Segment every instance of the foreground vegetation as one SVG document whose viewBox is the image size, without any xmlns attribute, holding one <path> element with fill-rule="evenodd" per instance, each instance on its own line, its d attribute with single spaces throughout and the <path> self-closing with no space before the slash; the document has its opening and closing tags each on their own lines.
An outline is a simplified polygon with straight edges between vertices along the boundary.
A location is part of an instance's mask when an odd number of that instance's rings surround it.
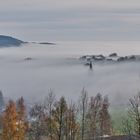
<svg viewBox="0 0 140 140">
<path fill-rule="evenodd" d="M 130 105 L 129 105 L 127 113 L 123 119 L 117 121 L 121 121 L 121 129 L 120 127 L 122 133 L 114 128 L 109 110 L 109 105 L 110 107 L 109 101 L 107 96 L 103 97 L 100 93 L 93 97 L 88 97 L 87 91 L 83 89 L 80 97 L 77 103 L 71 102 L 66 101 L 65 97 L 61 97 L 58 101 L 52 91 L 50 90 L 45 100 L 40 103 L 35 103 L 27 112 L 26 108 L 23 97 L 22 97 L 17 101 L 10 100 L 6 105 L 4 111 L 2 111 L 0 116 L 1 138 L 3 140 L 45 140 L 76 140 L 95 139 L 106 136 L 111 135 L 116 135 L 121 134 L 130 135 L 134 134 L 140 136 L 140 94 L 135 96 L 129 100 Z M 2 92 L 1 94 L 0 94 L 2 99 Z M 2 102 L 4 100 L 0 100 Z"/>
</svg>

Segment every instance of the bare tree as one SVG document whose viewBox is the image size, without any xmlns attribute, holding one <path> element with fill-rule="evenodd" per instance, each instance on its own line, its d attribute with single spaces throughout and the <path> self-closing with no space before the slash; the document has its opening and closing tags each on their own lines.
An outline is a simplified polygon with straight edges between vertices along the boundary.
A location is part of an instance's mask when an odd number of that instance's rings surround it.
<svg viewBox="0 0 140 140">
<path fill-rule="evenodd" d="M 44 105 L 39 104 L 35 104 L 31 109 L 29 113 L 30 113 L 30 126 L 31 124 L 29 131 L 30 140 L 31 139 L 36 140 L 40 140 L 42 136 L 46 135 L 46 114 L 44 110 Z"/>
<path fill-rule="evenodd" d="M 48 124 L 47 128 L 48 127 L 47 131 L 48 129 L 48 135 L 50 138 L 50 140 L 53 140 L 53 118 L 52 113 L 54 109 L 55 100 L 55 96 L 52 90 L 50 89 L 49 93 L 46 99 L 45 100 L 45 107 L 48 113 L 47 126 Z"/>
<path fill-rule="evenodd" d="M 78 138 L 79 134 L 79 123 L 77 122 L 77 118 L 78 110 L 75 104 L 71 102 L 71 103 L 68 108 L 67 112 L 66 121 L 66 140 L 74 140 Z"/>
<path fill-rule="evenodd" d="M 80 105 L 80 109 L 82 113 L 82 120 L 81 124 L 82 122 L 81 131 L 81 140 L 84 140 L 85 128 L 85 122 L 87 110 L 88 104 L 88 94 L 86 90 L 84 88 L 81 93 L 81 100 Z"/>
<path fill-rule="evenodd" d="M 110 135 L 111 133 L 111 118 L 109 112 L 108 108 L 109 110 L 109 104 L 108 97 L 104 97 L 104 99 L 102 103 L 102 107 L 100 111 L 100 117 L 99 115 L 100 121 L 100 134 L 101 136 L 106 135 Z"/>
<path fill-rule="evenodd" d="M 101 94 L 98 93 L 95 97 L 91 97 L 90 99 L 88 112 L 87 116 L 88 122 L 88 129 L 89 127 L 88 131 L 88 135 L 90 139 L 96 139 L 96 136 L 97 138 L 99 127 L 98 129 L 99 123 L 99 118 L 100 112 L 102 105 L 102 98 Z"/>
</svg>

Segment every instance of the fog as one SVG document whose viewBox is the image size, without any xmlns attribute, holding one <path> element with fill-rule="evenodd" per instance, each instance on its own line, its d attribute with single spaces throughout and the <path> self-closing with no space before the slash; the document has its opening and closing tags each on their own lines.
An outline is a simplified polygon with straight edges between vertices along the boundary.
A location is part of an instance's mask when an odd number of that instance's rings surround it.
<svg viewBox="0 0 140 140">
<path fill-rule="evenodd" d="M 89 67 L 84 65 L 79 59 L 82 55 L 95 54 L 99 54 L 108 55 L 111 53 L 115 52 L 121 55 L 125 55 L 140 54 L 139 46 L 140 42 L 109 42 L 56 42 L 56 45 L 47 45 L 27 44 L 21 47 L 1 48 L 0 51 L 0 88 L 6 98 L 11 98 L 16 99 L 22 95 L 28 102 L 38 101 L 44 98 L 47 94 L 50 88 L 53 90 L 57 97 L 64 95 L 70 100 L 71 99 L 77 100 L 83 87 L 85 88 L 90 96 L 95 95 L 98 93 L 109 96 L 111 104 L 123 106 L 122 105 L 126 104 L 128 99 L 136 94 L 140 91 L 140 62 L 131 62 L 115 64 L 93 64 L 93 70 L 89 70 Z M 33 58 L 30 60 L 25 60 L 25 58 Z"/>
</svg>

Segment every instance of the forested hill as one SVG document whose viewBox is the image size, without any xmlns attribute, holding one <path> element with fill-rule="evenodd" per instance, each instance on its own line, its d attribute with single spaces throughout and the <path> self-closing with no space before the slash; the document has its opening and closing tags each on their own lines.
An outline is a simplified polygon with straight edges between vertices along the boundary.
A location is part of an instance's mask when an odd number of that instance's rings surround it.
<svg viewBox="0 0 140 140">
<path fill-rule="evenodd" d="M 21 44 L 30 43 L 36 44 L 47 45 L 55 45 L 55 43 L 45 42 L 25 42 L 16 38 L 14 38 L 10 36 L 0 35 L 0 47 L 5 47 L 18 46 L 16 47 L 23 45 Z"/>
<path fill-rule="evenodd" d="M 25 42 L 15 38 L 9 36 L 1 35 L 0 36 L 0 47 L 6 47 L 15 46 L 19 46 L 23 44 L 24 42 L 25 44 Z"/>
</svg>

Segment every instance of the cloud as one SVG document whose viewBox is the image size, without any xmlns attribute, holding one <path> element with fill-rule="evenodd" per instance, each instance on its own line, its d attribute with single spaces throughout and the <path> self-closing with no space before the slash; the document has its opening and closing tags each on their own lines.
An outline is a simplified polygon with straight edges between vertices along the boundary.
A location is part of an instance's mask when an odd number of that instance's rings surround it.
<svg viewBox="0 0 140 140">
<path fill-rule="evenodd" d="M 27 40 L 45 40 L 49 39 L 56 40 L 112 40 L 139 40 L 140 30 L 140 19 L 139 21 L 140 11 L 139 7 L 140 5 L 140 1 L 136 0 L 132 1 L 130 0 L 101 0 L 103 1 L 95 0 L 70 0 L 72 1 L 64 0 L 32 0 L 28 1 L 26 0 L 22 1 L 16 0 L 6 0 L 1 2 L 0 9 L 0 27 L 1 33 L 6 34 L 14 35 L 18 36 Z"/>
<path fill-rule="evenodd" d="M 90 8 L 88 7 L 97 8 L 107 8 L 105 9 L 112 8 L 110 9 L 119 8 L 131 8 L 136 9 L 134 8 L 139 8 L 140 4 L 140 1 L 138 0 L 105 0 L 100 0 L 102 1 L 96 0 L 63 0 L 30 0 L 26 0 L 22 1 L 16 0 L 4 0 L 6 1 L 2 1 L 0 6 L 2 9 L 6 8 L 15 9 L 37 9 L 54 9 L 52 10 L 59 9 L 76 8 Z"/>
</svg>

